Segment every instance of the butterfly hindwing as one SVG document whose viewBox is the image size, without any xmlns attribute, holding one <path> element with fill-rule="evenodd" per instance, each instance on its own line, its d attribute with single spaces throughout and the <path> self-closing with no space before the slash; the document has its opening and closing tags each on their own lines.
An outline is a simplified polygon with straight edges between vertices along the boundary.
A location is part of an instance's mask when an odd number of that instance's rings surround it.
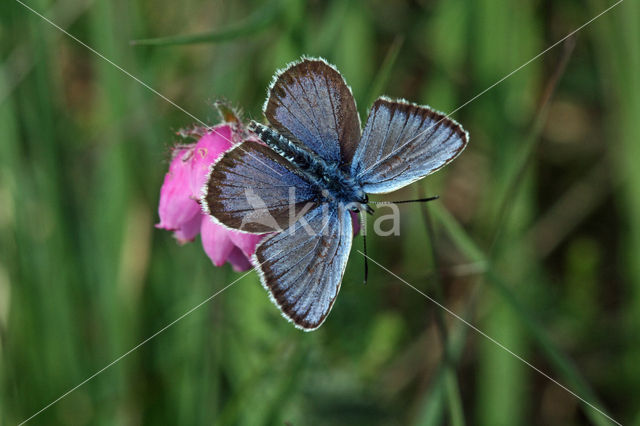
<svg viewBox="0 0 640 426">
<path fill-rule="evenodd" d="M 362 139 L 355 153 L 351 166 L 351 173 L 362 186 L 363 190 L 368 193 L 387 193 L 403 187 L 436 171 L 454 159 L 465 147 L 468 142 L 468 135 L 460 125 L 443 114 L 424 106 L 420 106 L 401 101 L 393 101 L 380 97 L 373 105 L 363 132 Z"/>
<path fill-rule="evenodd" d="M 270 89 L 264 109 L 265 116 L 273 127 L 283 135 L 294 141 L 301 143 L 328 162 L 342 164 L 350 163 L 360 138 L 360 122 L 354 98 L 351 91 L 338 71 L 321 59 L 306 59 L 291 65 L 275 77 Z"/>
<path fill-rule="evenodd" d="M 269 236 L 257 247 L 253 260 L 255 266 L 258 271 L 263 285 L 269 292 L 272 300 L 281 310 L 284 316 L 290 320 L 300 329 L 311 330 L 318 328 L 326 318 L 337 296 L 345 269 L 353 238 L 352 221 L 349 211 L 337 203 L 323 203 L 307 213 L 302 219 L 283 232 Z"/>
<path fill-rule="evenodd" d="M 294 166 L 269 148 L 259 143 L 248 141 L 240 144 L 224 154 L 212 167 L 204 191 L 203 201 L 206 212 L 227 227 L 253 233 L 267 233 L 287 228 L 300 211 L 316 205 L 318 191 L 307 181 L 296 173 Z"/>
</svg>

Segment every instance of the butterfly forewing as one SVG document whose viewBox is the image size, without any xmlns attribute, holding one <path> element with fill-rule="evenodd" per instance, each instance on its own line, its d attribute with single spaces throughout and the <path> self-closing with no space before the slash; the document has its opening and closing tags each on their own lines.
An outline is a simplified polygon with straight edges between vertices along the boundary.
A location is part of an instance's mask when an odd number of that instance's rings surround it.
<svg viewBox="0 0 640 426">
<path fill-rule="evenodd" d="M 307 181 L 295 173 L 295 168 L 282 157 L 267 147 L 255 142 L 244 142 L 224 154 L 218 162 L 213 165 L 206 186 L 203 201 L 209 214 L 225 226 L 247 232 L 260 233 L 272 232 L 287 228 L 300 212 L 315 206 L 319 192 Z"/>
<path fill-rule="evenodd" d="M 302 143 L 328 162 L 343 164 L 350 163 L 360 138 L 360 123 L 354 99 L 351 91 L 338 71 L 321 59 L 306 59 L 288 67 L 281 73 L 277 75 L 269 91 L 269 95 L 264 110 L 265 115 L 272 126 L 282 134 L 295 141 Z"/>
<path fill-rule="evenodd" d="M 318 328 L 326 318 L 337 296 L 345 269 L 353 238 L 352 221 L 349 211 L 340 205 L 333 203 L 323 203 L 307 213 L 302 219 L 287 230 L 270 236 L 259 245 L 254 256 L 254 264 L 259 272 L 263 286 L 269 291 L 272 299 L 281 310 L 284 316 L 290 320 L 298 327 L 305 330 L 312 330 Z"/>
<path fill-rule="evenodd" d="M 468 135 L 459 124 L 442 114 L 427 107 L 389 100 L 385 98 L 379 98 L 372 107 L 362 137 L 351 164 L 351 173 L 358 181 L 366 193 L 385 193 L 394 191 L 434 172 L 454 159 L 464 148 L 468 141 Z"/>
</svg>

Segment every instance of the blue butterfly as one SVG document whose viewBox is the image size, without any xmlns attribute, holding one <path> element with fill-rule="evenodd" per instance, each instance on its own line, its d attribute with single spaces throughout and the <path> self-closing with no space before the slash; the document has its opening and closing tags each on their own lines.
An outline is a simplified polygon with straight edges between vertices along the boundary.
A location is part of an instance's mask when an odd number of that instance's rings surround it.
<svg viewBox="0 0 640 426">
<path fill-rule="evenodd" d="M 454 159 L 468 144 L 468 134 L 458 123 L 427 107 L 381 97 L 373 104 L 363 132 L 353 95 L 338 70 L 322 59 L 302 58 L 274 75 L 263 110 L 271 128 L 252 121 L 250 128 L 264 144 L 254 141 L 245 141 L 224 154 L 211 168 L 202 196 L 203 208 L 215 221 L 229 228 L 255 233 L 271 233 L 256 248 L 253 263 L 270 298 L 296 327 L 309 331 L 318 328 L 327 317 L 339 291 L 353 239 L 351 210 L 372 213 L 367 195 L 395 191 L 436 171 Z"/>
</svg>

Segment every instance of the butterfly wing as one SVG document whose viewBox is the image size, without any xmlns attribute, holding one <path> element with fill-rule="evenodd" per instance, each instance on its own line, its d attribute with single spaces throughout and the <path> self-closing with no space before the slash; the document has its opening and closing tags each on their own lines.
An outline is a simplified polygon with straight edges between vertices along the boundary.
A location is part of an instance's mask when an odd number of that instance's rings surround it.
<svg viewBox="0 0 640 426">
<path fill-rule="evenodd" d="M 385 193 L 397 190 L 436 171 L 451 161 L 464 149 L 468 142 L 468 133 L 455 121 L 428 107 L 416 105 L 401 101 L 393 101 L 380 97 L 373 105 L 363 132 L 362 139 L 356 151 L 351 164 L 351 173 L 362 186 L 365 193 Z"/>
<path fill-rule="evenodd" d="M 264 113 L 269 122 L 277 131 L 290 139 L 301 143 L 329 162 L 340 164 L 350 163 L 360 138 L 360 121 L 352 93 L 339 72 L 333 67 L 321 59 L 303 59 L 302 61 L 289 65 L 284 71 L 277 73 L 271 86 L 264 108 Z"/>
<path fill-rule="evenodd" d="M 349 211 L 340 205 L 333 203 L 323 203 L 309 212 L 287 230 L 268 237 L 258 246 L 254 255 L 253 263 L 258 271 L 263 285 L 269 292 L 272 300 L 281 310 L 284 316 L 291 321 L 299 328 L 309 331 L 317 328 L 322 324 L 332 307 L 339 290 L 353 239 L 352 220 Z"/>
<path fill-rule="evenodd" d="M 221 224 L 231 228 L 254 233 L 266 233 L 285 229 L 303 211 L 317 206 L 318 192 L 309 182 L 297 174 L 294 167 L 282 157 L 264 145 L 254 142 L 248 141 L 240 144 L 225 153 L 212 167 L 203 191 L 202 202 L 205 211 Z"/>
</svg>

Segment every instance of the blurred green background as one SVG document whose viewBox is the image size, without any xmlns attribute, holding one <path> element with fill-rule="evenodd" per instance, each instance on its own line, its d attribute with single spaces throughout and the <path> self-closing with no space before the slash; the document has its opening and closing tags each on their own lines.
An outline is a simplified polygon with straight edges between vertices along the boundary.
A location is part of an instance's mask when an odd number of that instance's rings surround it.
<svg viewBox="0 0 640 426">
<path fill-rule="evenodd" d="M 441 172 L 385 199 L 440 194 L 442 199 L 427 206 L 403 205 L 400 237 L 370 237 L 370 256 L 623 424 L 640 425 L 640 57 L 640 3 L 629 0 L 454 114 L 470 133 L 472 142 L 462 156 Z M 238 277 L 229 267 L 214 268 L 197 241 L 180 248 L 169 233 L 154 229 L 157 202 L 170 147 L 179 141 L 175 132 L 195 121 L 13 0 L 3 0 L 0 23 L 0 424 L 21 422 Z M 609 420 L 372 263 L 367 286 L 362 284 L 361 239 L 357 238 L 340 295 L 325 325 L 313 333 L 302 333 L 283 320 L 252 273 L 33 419 L 30 424 L 100 425 L 177 424 L 262 425 L 279 424 L 544 425 L 611 424 Z M 323 57 L 337 65 L 353 88 L 364 121 L 370 103 L 380 94 L 406 98 L 449 113 L 612 4 L 603 0 L 292 1 L 30 0 L 29 5 L 190 112 L 213 125 L 219 119 L 211 104 L 221 97 L 244 109 L 246 118 L 260 118 L 265 89 L 274 71 L 303 54 Z M 156 41 L 157 45 L 131 46 L 129 40 L 194 34 L 201 36 Z"/>
</svg>

